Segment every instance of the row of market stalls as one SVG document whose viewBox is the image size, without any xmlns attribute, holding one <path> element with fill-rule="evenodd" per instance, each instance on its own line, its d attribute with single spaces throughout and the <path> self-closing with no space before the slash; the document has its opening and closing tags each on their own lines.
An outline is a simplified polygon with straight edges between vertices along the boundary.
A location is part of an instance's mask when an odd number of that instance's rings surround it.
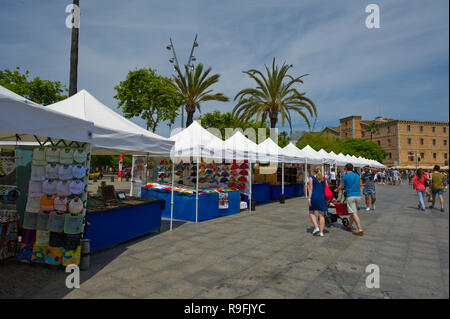
<svg viewBox="0 0 450 319">
<path fill-rule="evenodd" d="M 3 115 L 0 119 L 0 143 L 2 148 L 15 148 L 14 156 L 2 156 L 2 166 L 15 165 L 16 183 L 1 186 L 3 199 L 0 203 L 1 232 L 0 237 L 1 259 L 15 257 L 25 263 L 44 263 L 58 265 L 80 262 L 82 238 L 90 240 L 91 252 L 110 247 L 116 244 L 160 229 L 162 217 L 170 218 L 171 228 L 174 219 L 193 221 L 197 222 L 240 212 L 251 207 L 253 202 L 262 203 L 284 196 L 303 196 L 302 182 L 308 171 L 308 165 L 321 165 L 325 168 L 339 167 L 351 162 L 354 166 L 384 167 L 379 162 L 321 150 L 317 152 L 308 146 L 300 150 L 292 143 L 281 149 L 270 137 L 258 144 L 238 131 L 225 141 L 204 128 L 197 122 L 167 138 L 149 132 L 113 111 L 84 90 L 60 102 L 44 107 L 26 99 L 0 86 L 0 105 Z M 131 196 L 120 199 L 105 190 L 100 199 L 88 193 L 90 162 L 91 155 L 102 155 L 119 154 L 133 155 L 133 172 Z M 266 176 L 273 176 L 273 180 L 266 183 Z"/>
</svg>

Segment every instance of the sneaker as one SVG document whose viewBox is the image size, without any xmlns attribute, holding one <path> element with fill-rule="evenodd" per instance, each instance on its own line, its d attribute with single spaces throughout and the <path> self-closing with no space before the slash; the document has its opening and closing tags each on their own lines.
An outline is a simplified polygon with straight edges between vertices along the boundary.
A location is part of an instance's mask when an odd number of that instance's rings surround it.
<svg viewBox="0 0 450 319">
<path fill-rule="evenodd" d="M 372 208 L 372 210 L 375 210 L 375 205 L 373 203 Z"/>
<path fill-rule="evenodd" d="M 319 232 L 318 236 L 321 237 L 323 237 L 323 235 L 324 237 L 323 232 Z"/>
<path fill-rule="evenodd" d="M 371 210 L 369 206 L 368 208 L 367 206 L 366 211 L 370 211 Z"/>
<path fill-rule="evenodd" d="M 318 235 L 319 231 L 320 232 L 319 228 L 315 228 L 312 233 L 314 236 Z"/>
</svg>

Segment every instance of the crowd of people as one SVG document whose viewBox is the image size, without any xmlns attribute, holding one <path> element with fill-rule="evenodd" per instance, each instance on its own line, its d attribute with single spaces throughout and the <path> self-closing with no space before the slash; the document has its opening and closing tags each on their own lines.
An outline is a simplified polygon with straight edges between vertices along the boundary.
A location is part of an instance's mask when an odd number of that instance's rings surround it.
<svg viewBox="0 0 450 319">
<path fill-rule="evenodd" d="M 339 169 L 337 173 L 333 167 L 325 177 L 320 166 L 315 167 L 308 175 L 307 184 L 305 196 L 307 197 L 309 206 L 309 215 L 314 228 L 312 232 L 313 235 L 323 237 L 326 214 L 328 214 L 328 208 L 335 207 L 327 194 L 331 192 L 329 185 L 335 189 L 335 193 L 339 194 L 336 199 L 337 202 L 345 202 L 347 211 L 349 215 L 349 223 L 343 227 L 348 231 L 350 231 L 355 235 L 362 236 L 364 234 L 358 212 L 360 210 L 361 192 L 365 199 L 366 211 L 375 211 L 376 193 L 376 184 L 393 185 L 406 184 L 406 180 L 414 188 L 418 196 L 418 209 L 426 211 L 425 200 L 426 197 L 431 204 L 428 209 L 434 209 L 438 197 L 440 204 L 440 211 L 444 213 L 444 193 L 448 183 L 448 173 L 441 173 L 440 167 L 437 164 L 430 173 L 420 168 L 416 170 L 399 170 L 395 169 L 379 170 L 366 166 L 360 174 L 352 164 L 347 164 L 343 173 Z M 356 224 L 357 229 L 353 232 L 353 223 Z"/>
</svg>

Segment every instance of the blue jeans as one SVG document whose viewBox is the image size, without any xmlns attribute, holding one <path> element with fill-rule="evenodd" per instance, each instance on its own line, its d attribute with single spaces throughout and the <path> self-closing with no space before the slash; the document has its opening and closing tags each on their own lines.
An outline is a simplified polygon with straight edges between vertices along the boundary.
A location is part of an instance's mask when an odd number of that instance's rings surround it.
<svg viewBox="0 0 450 319">
<path fill-rule="evenodd" d="M 419 199 L 420 205 L 422 209 L 425 209 L 424 198 L 426 194 L 426 191 L 417 191 L 417 192 Z"/>
</svg>

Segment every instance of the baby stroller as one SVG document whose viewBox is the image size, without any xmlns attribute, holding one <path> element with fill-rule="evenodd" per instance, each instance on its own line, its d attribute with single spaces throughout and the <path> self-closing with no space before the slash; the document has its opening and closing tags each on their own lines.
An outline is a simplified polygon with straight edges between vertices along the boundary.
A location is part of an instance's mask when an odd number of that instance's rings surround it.
<svg viewBox="0 0 450 319">
<path fill-rule="evenodd" d="M 349 218 L 350 214 L 349 214 L 347 209 L 347 205 L 343 203 L 341 203 L 333 199 L 333 200 L 329 201 L 328 204 L 328 211 L 325 215 L 325 223 L 326 227 L 329 227 L 340 219 L 345 228 L 349 225 Z M 339 198 L 338 193 L 336 190 L 337 186 L 331 186 L 329 187 L 333 194 L 334 198 Z M 334 210 L 334 212 L 329 210 Z"/>
</svg>

